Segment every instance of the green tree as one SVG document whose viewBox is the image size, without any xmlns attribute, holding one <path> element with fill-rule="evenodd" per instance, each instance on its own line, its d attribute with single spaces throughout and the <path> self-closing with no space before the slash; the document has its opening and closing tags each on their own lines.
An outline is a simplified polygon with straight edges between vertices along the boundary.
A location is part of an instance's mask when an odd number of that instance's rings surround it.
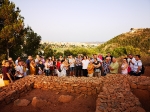
<svg viewBox="0 0 150 112">
<path fill-rule="evenodd" d="M 41 36 L 40 36 L 36 33 L 33 31 L 31 27 L 27 27 L 26 30 L 26 35 L 24 39 L 24 43 L 23 48 L 24 53 L 28 55 L 34 55 L 38 54 L 38 49 L 40 46 Z"/>
<path fill-rule="evenodd" d="M 67 49 L 68 50 L 64 50 L 64 55 L 67 56 L 71 55 L 72 54 L 71 50 Z"/>
<path fill-rule="evenodd" d="M 61 52 L 57 52 L 55 55 L 55 56 L 58 60 L 59 56 L 63 56 L 63 53 Z"/>
<path fill-rule="evenodd" d="M 19 8 L 16 8 L 14 3 L 9 1 L 10 0 L 4 0 L 4 1 L 1 7 L 0 8 L 0 17 L 3 21 L 3 26 L 0 31 L 0 49 L 2 49 L 1 55 L 2 54 L 7 54 L 7 57 L 9 57 L 10 50 L 13 49 L 15 48 L 13 47 L 19 47 L 21 44 L 22 46 L 24 34 L 24 20 L 23 22 L 24 18 L 20 15 L 20 11 Z"/>
</svg>

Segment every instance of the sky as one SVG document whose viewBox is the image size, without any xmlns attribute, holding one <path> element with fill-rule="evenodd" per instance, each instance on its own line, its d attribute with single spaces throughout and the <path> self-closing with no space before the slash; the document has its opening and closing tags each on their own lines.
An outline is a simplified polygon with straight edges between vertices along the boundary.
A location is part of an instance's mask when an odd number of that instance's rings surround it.
<svg viewBox="0 0 150 112">
<path fill-rule="evenodd" d="M 42 37 L 42 41 L 67 42 L 105 42 L 122 33 L 130 31 L 130 28 L 150 28 L 150 0 L 10 0 L 15 3 L 16 7 L 19 7 L 21 11 L 21 15 L 26 19 L 24 21 L 26 26 L 30 26 L 36 33 Z"/>
</svg>

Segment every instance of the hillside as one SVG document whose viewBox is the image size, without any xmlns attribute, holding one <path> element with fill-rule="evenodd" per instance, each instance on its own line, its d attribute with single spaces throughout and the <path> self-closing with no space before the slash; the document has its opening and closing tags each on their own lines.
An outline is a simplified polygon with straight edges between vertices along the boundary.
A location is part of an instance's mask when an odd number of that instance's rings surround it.
<svg viewBox="0 0 150 112">
<path fill-rule="evenodd" d="M 146 53 L 146 54 L 150 53 L 150 28 L 137 29 L 131 28 L 129 32 L 123 33 L 115 37 L 103 44 L 98 47 L 99 50 L 100 48 L 100 51 L 107 52 L 105 51 L 109 52 L 107 51 L 111 52 L 115 52 L 113 51 L 116 50 L 119 52 L 119 51 L 124 52 L 120 54 L 123 54 L 132 53 L 131 49 L 134 50 L 136 49 L 136 51 Z"/>
</svg>

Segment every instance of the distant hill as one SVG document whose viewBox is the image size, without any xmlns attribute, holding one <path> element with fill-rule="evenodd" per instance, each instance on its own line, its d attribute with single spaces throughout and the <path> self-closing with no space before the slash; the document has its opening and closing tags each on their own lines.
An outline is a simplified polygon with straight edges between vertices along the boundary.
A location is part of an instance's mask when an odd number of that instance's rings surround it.
<svg viewBox="0 0 150 112">
<path fill-rule="evenodd" d="M 125 54 L 129 53 L 130 51 L 131 53 L 131 49 L 133 50 L 137 50 L 141 52 L 143 52 L 147 54 L 150 53 L 150 28 L 141 28 L 139 29 L 131 28 L 129 32 L 123 33 L 115 37 L 108 41 L 103 44 L 102 43 L 99 47 L 98 45 L 98 49 L 100 49 L 100 51 L 114 52 L 112 51 L 117 50 L 119 53 L 119 50 Z"/>
</svg>

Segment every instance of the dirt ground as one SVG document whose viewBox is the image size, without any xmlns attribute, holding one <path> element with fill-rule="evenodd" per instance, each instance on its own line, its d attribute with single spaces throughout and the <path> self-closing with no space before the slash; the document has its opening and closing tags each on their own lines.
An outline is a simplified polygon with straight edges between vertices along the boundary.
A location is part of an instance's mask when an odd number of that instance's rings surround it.
<svg viewBox="0 0 150 112">
<path fill-rule="evenodd" d="M 31 103 L 27 106 L 25 107 L 19 107 L 14 105 L 14 103 L 9 104 L 3 107 L 1 107 L 0 112 L 95 112 L 96 108 L 96 103 L 97 95 L 89 96 L 87 98 L 87 96 L 71 94 L 64 92 L 66 93 L 58 93 L 57 91 L 45 90 L 38 89 L 34 89 L 28 93 L 24 96 L 19 98 L 20 99 L 26 99 L 30 101 L 32 101 L 32 98 L 35 97 L 43 99 L 48 101 L 49 103 L 50 101 L 50 105 L 46 107 L 40 108 L 33 107 Z M 74 97 L 74 98 L 71 102 L 67 103 L 62 103 L 58 101 L 58 99 L 60 95 L 70 95 Z"/>
</svg>

